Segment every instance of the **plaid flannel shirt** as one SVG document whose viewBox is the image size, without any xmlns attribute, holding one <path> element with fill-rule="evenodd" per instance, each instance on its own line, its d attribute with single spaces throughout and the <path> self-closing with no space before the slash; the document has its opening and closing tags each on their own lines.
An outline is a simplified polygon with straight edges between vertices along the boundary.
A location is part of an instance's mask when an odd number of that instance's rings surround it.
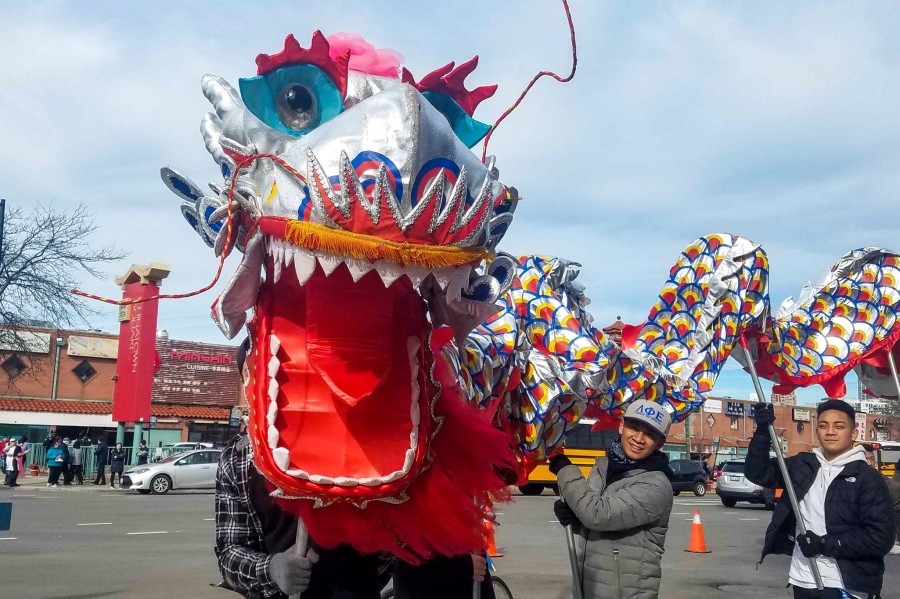
<svg viewBox="0 0 900 599">
<path fill-rule="evenodd" d="M 215 504 L 216 522 L 216 544 L 215 551 L 225 587 L 240 593 L 249 599 L 278 598 L 286 597 L 272 579 L 269 572 L 269 565 L 273 556 L 266 552 L 260 514 L 250 500 L 249 487 L 249 470 L 252 466 L 252 455 L 250 439 L 247 433 L 242 433 L 230 441 L 221 453 L 216 484 Z"/>
</svg>

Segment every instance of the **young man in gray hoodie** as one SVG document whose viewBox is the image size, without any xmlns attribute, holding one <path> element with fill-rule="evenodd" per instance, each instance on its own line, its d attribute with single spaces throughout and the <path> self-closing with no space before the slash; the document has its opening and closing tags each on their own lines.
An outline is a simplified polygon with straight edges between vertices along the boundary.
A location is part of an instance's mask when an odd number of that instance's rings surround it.
<svg viewBox="0 0 900 599">
<path fill-rule="evenodd" d="M 576 550 L 584 599 L 657 599 L 662 575 L 661 559 L 674 497 L 667 456 L 660 451 L 665 442 L 671 423 L 671 416 L 660 404 L 643 399 L 629 404 L 619 429 L 620 438 L 614 441 L 608 455 L 597 458 L 588 479 L 562 454 L 550 459 L 550 471 L 556 474 L 562 499 L 554 504 L 554 511 L 563 526 L 572 525 L 576 536 Z"/>
<path fill-rule="evenodd" d="M 848 596 L 861 599 L 879 599 L 883 581 L 884 557 L 892 548 L 894 537 L 894 517 L 884 476 L 867 464 L 863 446 L 853 446 L 856 435 L 854 408 L 842 400 L 827 400 L 817 407 L 816 433 L 820 446 L 809 453 L 802 453 L 786 459 L 786 464 L 799 504 L 800 512 L 808 532 L 801 535 L 789 503 L 783 499 L 776 508 L 765 536 L 762 558 L 771 553 L 792 554 L 789 582 L 793 587 L 795 599 L 840 599 Z M 775 461 L 769 458 L 769 427 L 775 420 L 772 404 L 758 403 L 755 408 L 756 430 L 750 444 L 745 464 L 745 475 L 750 481 L 765 487 L 784 487 L 785 482 Z M 826 589 L 817 591 L 810 563 L 814 559 Z"/>
</svg>

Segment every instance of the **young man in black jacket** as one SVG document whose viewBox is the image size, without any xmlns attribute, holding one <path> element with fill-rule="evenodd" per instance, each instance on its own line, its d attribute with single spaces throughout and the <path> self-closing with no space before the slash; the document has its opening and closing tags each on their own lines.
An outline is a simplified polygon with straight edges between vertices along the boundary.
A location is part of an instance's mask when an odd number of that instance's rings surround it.
<svg viewBox="0 0 900 599">
<path fill-rule="evenodd" d="M 885 567 L 883 559 L 893 545 L 893 516 L 888 490 L 882 475 L 866 464 L 864 448 L 852 446 L 856 435 L 855 410 L 842 400 L 828 400 L 819 405 L 817 412 L 816 434 L 820 445 L 812 452 L 799 454 L 786 459 L 787 468 L 797 496 L 802 517 L 808 531 L 805 535 L 798 534 L 796 518 L 786 497 L 778 504 L 766 533 L 762 558 L 771 553 L 792 554 L 789 582 L 793 585 L 795 598 L 840 599 L 848 596 L 863 599 L 879 599 Z M 750 444 L 745 465 L 745 474 L 749 480 L 764 487 L 784 487 L 784 481 L 775 460 L 769 458 L 770 439 L 769 427 L 775 420 L 772 404 L 758 403 L 755 409 L 756 430 Z M 826 589 L 818 591 L 809 565 L 813 558 L 816 562 Z"/>
</svg>

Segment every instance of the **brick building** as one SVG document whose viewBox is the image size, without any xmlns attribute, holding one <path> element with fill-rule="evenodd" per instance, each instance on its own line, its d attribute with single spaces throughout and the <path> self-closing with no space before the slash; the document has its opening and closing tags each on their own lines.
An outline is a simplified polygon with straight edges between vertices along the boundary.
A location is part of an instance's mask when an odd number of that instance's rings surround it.
<svg viewBox="0 0 900 599">
<path fill-rule="evenodd" d="M 673 457 L 688 457 L 688 439 L 690 443 L 690 453 L 694 458 L 701 457 L 709 460 L 711 464 L 735 457 L 743 457 L 756 425 L 751 414 L 755 401 L 710 397 L 700 410 L 690 416 L 688 428 L 684 423 L 673 423 L 665 450 Z M 775 428 L 782 440 L 785 456 L 811 450 L 818 445 L 815 434 L 816 420 L 816 406 L 797 405 L 788 399 L 774 406 L 776 419 Z M 858 440 L 863 441 L 881 441 L 900 440 L 900 418 L 882 414 L 857 413 Z"/>
<path fill-rule="evenodd" d="M 116 424 L 111 417 L 118 345 L 118 336 L 90 331 L 69 331 L 53 329 L 36 329 L 20 334 L 15 342 L 0 333 L 0 434 L 26 435 L 39 442 L 51 428 L 69 437 L 87 429 L 93 438 L 104 435 L 114 440 Z M 236 363 L 236 348 L 231 346 L 172 340 L 162 333 L 157 339 L 158 368 L 154 375 L 151 399 L 151 422 L 144 424 L 144 437 L 152 447 L 182 441 L 222 442 L 239 430 L 232 411 L 242 400 L 240 378 Z M 129 429 L 126 433 L 126 446 L 132 445 Z"/>
</svg>

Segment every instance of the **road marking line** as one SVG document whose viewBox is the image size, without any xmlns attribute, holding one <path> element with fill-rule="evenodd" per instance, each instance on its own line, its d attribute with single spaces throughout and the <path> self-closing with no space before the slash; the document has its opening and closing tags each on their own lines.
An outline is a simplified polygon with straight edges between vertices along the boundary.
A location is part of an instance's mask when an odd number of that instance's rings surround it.
<svg viewBox="0 0 900 599">
<path fill-rule="evenodd" d="M 689 515 L 689 513 L 674 513 L 671 515 Z"/>
<path fill-rule="evenodd" d="M 125 533 L 128 535 L 142 535 L 163 534 L 168 534 L 168 531 L 146 531 L 142 532 L 131 532 Z"/>
<path fill-rule="evenodd" d="M 204 521 L 215 521 L 215 518 L 204 518 Z"/>
<path fill-rule="evenodd" d="M 114 523 L 110 522 L 99 522 L 95 523 L 78 523 L 77 526 L 92 526 L 107 525 L 111 525 Z"/>
<path fill-rule="evenodd" d="M 17 494 L 13 495 L 13 498 L 26 498 L 24 497 L 32 498 L 36 497 L 36 495 L 32 495 L 28 494 L 29 495 L 21 494 Z"/>
<path fill-rule="evenodd" d="M 62 498 L 58 497 L 35 497 L 36 499 L 43 500 L 58 500 Z"/>
<path fill-rule="evenodd" d="M 0 537 L 0 541 L 7 540 L 17 540 L 17 538 L 15 537 Z"/>
<path fill-rule="evenodd" d="M 758 518 L 741 518 L 738 520 L 743 521 L 757 521 L 760 519 Z"/>
<path fill-rule="evenodd" d="M 725 512 L 722 514 L 727 515 L 735 515 L 739 512 Z"/>
<path fill-rule="evenodd" d="M 552 523 L 559 524 L 559 521 L 557 520 L 551 520 L 553 521 L 548 521 L 548 523 Z"/>
</svg>

